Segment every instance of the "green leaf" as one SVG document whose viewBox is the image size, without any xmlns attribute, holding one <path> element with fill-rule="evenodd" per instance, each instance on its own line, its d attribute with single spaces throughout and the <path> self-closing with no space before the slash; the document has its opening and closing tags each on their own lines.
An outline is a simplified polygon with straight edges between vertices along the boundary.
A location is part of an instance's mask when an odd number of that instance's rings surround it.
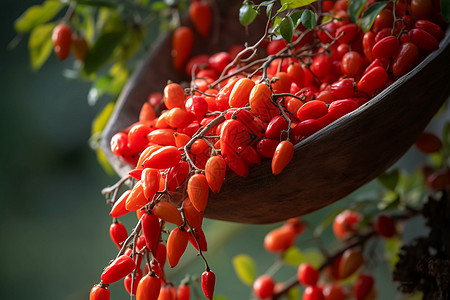
<svg viewBox="0 0 450 300">
<path fill-rule="evenodd" d="M 235 256 L 232 261 L 236 273 L 239 279 L 245 284 L 249 286 L 251 286 L 256 278 L 257 274 L 257 266 L 255 262 L 251 256 L 244 254 L 240 254 L 236 256 Z"/>
<path fill-rule="evenodd" d="M 97 160 L 106 173 L 110 175 L 114 175 L 115 173 L 114 169 L 113 168 L 110 164 L 103 151 L 99 148 L 95 150 L 96 152 Z"/>
<path fill-rule="evenodd" d="M 296 300 L 301 299 L 300 296 L 300 294 L 298 286 L 296 286 L 291 288 L 290 288 L 286 296 L 288 300 Z"/>
<path fill-rule="evenodd" d="M 49 23 L 47 24 L 39 25 L 34 28 L 31 32 L 28 45 L 30 56 L 31 66 L 33 70 L 38 70 L 45 62 L 48 58 L 52 52 L 53 48 L 53 43 L 51 39 L 53 29 L 56 25 L 53 23 Z"/>
<path fill-rule="evenodd" d="M 304 261 L 303 255 L 302 254 L 299 248 L 295 246 L 291 246 L 285 251 L 283 255 L 283 259 L 286 263 L 295 267 L 296 267 L 301 263 Z"/>
<path fill-rule="evenodd" d="M 440 3 L 441 9 L 441 13 L 443 17 L 446 22 L 450 22 L 450 1 L 446 0 L 441 0 Z"/>
<path fill-rule="evenodd" d="M 294 24 L 290 16 L 285 16 L 281 22 L 280 25 L 280 33 L 284 40 L 285 40 L 289 43 L 293 42 L 292 41 L 294 29 Z"/>
<path fill-rule="evenodd" d="M 271 0 L 269 1 L 264 1 L 262 2 L 258 5 L 257 6 L 258 11 L 261 7 L 272 5 L 278 0 Z"/>
<path fill-rule="evenodd" d="M 389 261 L 391 269 L 393 270 L 395 266 L 399 259 L 399 254 L 401 247 L 401 242 L 397 236 L 395 236 L 391 238 L 386 240 L 384 244 L 385 251 L 384 252 L 387 260 Z"/>
<path fill-rule="evenodd" d="M 370 6 L 365 10 L 363 12 L 361 16 L 360 22 L 360 26 L 364 33 L 365 32 L 366 32 L 371 28 L 376 17 L 379 13 L 389 2 L 390 1 L 381 1 L 375 3 Z"/>
<path fill-rule="evenodd" d="M 94 134 L 102 132 L 106 125 L 111 115 L 115 105 L 114 102 L 109 102 L 103 109 L 95 118 L 92 124 L 91 134 L 94 135 Z"/>
<path fill-rule="evenodd" d="M 306 27 L 308 29 L 313 29 L 316 27 L 317 21 L 317 16 L 313 11 L 306 9 L 303 13 L 301 18 L 301 22 L 305 28 Z"/>
<path fill-rule="evenodd" d="M 89 50 L 86 55 L 84 69 L 85 74 L 90 74 L 101 68 L 108 60 L 112 55 L 116 47 L 120 44 L 122 40 L 125 35 L 125 31 L 118 31 L 114 32 L 108 32 L 100 36 L 92 46 Z"/>
<path fill-rule="evenodd" d="M 389 190 L 383 196 L 378 204 L 378 209 L 383 210 L 388 210 L 397 208 L 397 207 L 400 202 L 400 196 L 397 192 Z"/>
<path fill-rule="evenodd" d="M 253 3 L 248 2 L 244 4 L 243 4 L 240 9 L 239 12 L 239 18 L 240 22 L 243 26 L 247 26 L 251 24 L 253 22 L 257 15 L 257 11 Z"/>
<path fill-rule="evenodd" d="M 154 11 L 161 11 L 167 8 L 168 7 L 166 3 L 163 1 L 157 1 L 153 3 L 152 2 L 151 9 Z"/>
<path fill-rule="evenodd" d="M 287 5 L 288 10 L 289 9 L 293 9 L 304 6 L 308 5 L 316 1 L 317 0 L 282 0 L 280 1 L 282 5 Z"/>
<path fill-rule="evenodd" d="M 357 21 L 364 6 L 366 4 L 367 0 L 351 0 L 348 6 L 348 16 L 351 22 L 353 23 L 357 23 Z"/>
<path fill-rule="evenodd" d="M 385 187 L 390 190 L 394 191 L 398 183 L 399 177 L 399 173 L 398 169 L 395 169 L 389 172 L 386 172 L 382 174 L 377 178 L 380 183 Z"/>
<path fill-rule="evenodd" d="M 279 28 L 281 23 L 283 19 L 284 18 L 278 17 L 280 16 L 275 16 L 274 19 L 272 29 L 273 27 L 273 32 L 279 34 Z"/>
<path fill-rule="evenodd" d="M 14 23 L 15 30 L 19 33 L 25 33 L 29 32 L 37 26 L 45 23 L 51 20 L 61 9 L 63 5 L 60 1 L 54 0 L 47 0 L 41 5 L 37 5 L 29 7 Z"/>
<path fill-rule="evenodd" d="M 294 25 L 294 29 L 298 27 L 299 24 L 300 26 L 301 21 L 301 17 L 304 11 L 305 10 L 297 10 L 290 15 L 290 16 Z"/>
<path fill-rule="evenodd" d="M 319 268 L 322 263 L 324 260 L 324 258 L 322 254 L 319 250 L 318 248 L 309 248 L 307 249 L 302 251 L 302 253 L 304 261 L 309 263 L 310 264 L 315 268 Z"/>
<path fill-rule="evenodd" d="M 287 4 L 283 4 L 281 7 L 281 8 L 278 9 L 277 14 L 286 10 L 287 8 L 288 10 L 288 5 Z"/>
<path fill-rule="evenodd" d="M 214 294 L 213 296 L 213 300 L 228 300 L 228 298 L 222 295 L 218 295 Z"/>
</svg>

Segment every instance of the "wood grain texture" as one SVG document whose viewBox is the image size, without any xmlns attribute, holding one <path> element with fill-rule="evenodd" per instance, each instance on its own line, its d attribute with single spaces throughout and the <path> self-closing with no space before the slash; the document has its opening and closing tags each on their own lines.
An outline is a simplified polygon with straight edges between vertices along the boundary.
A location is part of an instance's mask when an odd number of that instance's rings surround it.
<svg viewBox="0 0 450 300">
<path fill-rule="evenodd" d="M 275 176 L 271 174 L 270 160 L 266 160 L 260 165 L 251 169 L 248 178 L 243 178 L 233 174 L 228 175 L 219 194 L 211 194 L 205 213 L 205 217 L 235 222 L 261 224 L 281 221 L 291 217 L 300 216 L 319 209 L 341 199 L 361 186 L 375 178 L 395 163 L 411 146 L 450 94 L 450 39 L 448 30 L 446 36 L 440 44 L 440 48 L 429 56 L 419 65 L 410 72 L 402 77 L 369 102 L 296 145 L 293 159 L 280 175 Z M 149 93 L 153 91 L 162 91 L 167 79 L 175 81 L 184 79 L 172 71 L 170 58 L 167 54 L 170 44 L 165 38 L 150 55 L 127 85 L 121 96 L 113 116 L 107 126 L 101 147 L 118 174 L 123 176 L 131 169 L 110 152 L 109 141 L 113 134 L 137 120 L 139 110 Z M 220 28 L 220 43 L 206 52 L 211 53 L 236 40 L 247 38 L 242 27 L 239 31 L 231 30 L 222 24 Z"/>
</svg>

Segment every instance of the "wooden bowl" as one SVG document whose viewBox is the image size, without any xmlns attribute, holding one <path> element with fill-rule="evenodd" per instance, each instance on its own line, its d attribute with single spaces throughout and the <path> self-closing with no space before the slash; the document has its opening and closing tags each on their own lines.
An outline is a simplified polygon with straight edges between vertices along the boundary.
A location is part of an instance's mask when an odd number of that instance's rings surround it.
<svg viewBox="0 0 450 300">
<path fill-rule="evenodd" d="M 220 193 L 216 194 L 211 193 L 205 213 L 208 218 L 244 223 L 261 224 L 281 221 L 291 217 L 301 216 L 326 206 L 344 197 L 382 173 L 398 160 L 411 146 L 450 94 L 450 37 L 448 30 L 445 39 L 440 43 L 440 47 L 417 66 L 363 106 L 333 123 L 296 145 L 294 156 L 290 164 L 277 177 L 271 174 L 271 160 L 265 160 L 259 166 L 251 168 L 249 175 L 246 179 L 233 174 L 228 174 Z M 119 99 L 114 112 L 105 130 L 101 146 L 108 160 L 120 176 L 126 175 L 131 168 L 119 160 L 110 150 L 109 142 L 112 135 L 136 121 L 140 109 L 150 92 L 162 91 L 168 79 L 176 82 L 185 79 L 171 68 L 170 47 L 170 36 L 166 36 L 149 55 L 138 71 L 129 81 Z M 216 25 L 214 34 L 220 38 L 212 44 L 195 49 L 195 53 L 213 53 L 219 50 L 226 50 L 229 45 L 236 42 L 241 44 L 248 39 L 255 40 L 261 36 L 264 24 L 251 25 L 249 29 L 249 35 L 244 34 L 246 30 L 237 23 L 237 10 L 228 8 L 223 10 L 219 8 L 216 12 L 226 12 L 221 19 L 227 21 Z M 232 24 L 238 24 L 238 28 L 232 28 Z M 239 8 L 240 2 L 234 5 Z"/>
</svg>

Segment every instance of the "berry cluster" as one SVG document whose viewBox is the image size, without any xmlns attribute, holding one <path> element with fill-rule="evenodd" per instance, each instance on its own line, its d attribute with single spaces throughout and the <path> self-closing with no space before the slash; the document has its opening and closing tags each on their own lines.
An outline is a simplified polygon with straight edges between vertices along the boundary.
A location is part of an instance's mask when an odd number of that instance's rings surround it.
<svg viewBox="0 0 450 300">
<path fill-rule="evenodd" d="M 125 289 L 139 299 L 159 299 L 163 293 L 168 293 L 167 299 L 189 299 L 189 286 L 179 285 L 177 297 L 174 286 L 165 277 L 164 268 L 166 260 L 172 268 L 177 265 L 189 242 L 197 249 L 206 266 L 201 278 L 203 293 L 210 300 L 213 296 L 215 277 L 202 253 L 208 249 L 202 227 L 202 222 L 210 192 L 219 193 L 226 176 L 232 173 L 245 177 L 263 160 L 271 159 L 272 173 L 277 176 L 288 165 L 294 155 L 294 145 L 361 106 L 415 66 L 432 51 L 438 48 L 439 42 L 444 36 L 443 25 L 436 6 L 417 5 L 420 1 L 388 3 L 376 17 L 371 30 L 365 32 L 349 20 L 347 1 L 321 1 L 321 7 L 313 7 L 318 13 L 319 25 L 313 30 L 298 24 L 291 43 L 281 40 L 270 40 L 274 34 L 269 28 L 255 45 L 244 47 L 235 45 L 227 52 L 190 57 L 194 36 L 191 27 L 180 27 L 173 34 L 173 68 L 191 75 L 190 86 L 169 81 L 162 93 L 152 93 L 141 109 L 138 122 L 112 136 L 111 151 L 135 168 L 113 188 L 110 235 L 120 249 L 116 258 L 105 269 L 98 284 L 91 290 L 91 299 L 109 299 L 107 285 L 124 278 Z M 285 251 L 304 228 L 299 220 L 290 220 L 280 228 L 268 234 L 264 243 L 267 250 L 274 252 Z M 304 299 L 343 299 L 337 296 L 326 298 L 326 294 L 344 294 L 337 286 L 330 286 L 328 292 L 317 286 L 319 272 L 307 264 L 302 264 L 298 271 L 298 282 L 309 287 L 305 290 Z M 349 247 L 339 258 L 335 272 L 340 279 L 354 274 L 364 262 L 362 254 L 357 248 Z M 192 1 L 189 12 L 195 28 L 201 36 L 208 36 L 211 25 L 211 12 L 207 4 L 199 1 Z M 337 237 L 343 239 L 356 230 L 361 217 L 355 212 L 345 211 L 334 220 L 333 228 Z M 373 277 L 360 274 L 354 288 L 356 299 L 367 299 L 373 291 Z M 254 293 L 261 299 L 273 296 L 275 283 L 266 275 L 255 280 Z M 380 216 L 373 227 L 380 236 L 390 237 L 396 232 L 387 216 Z M 130 235 L 117 218 L 135 210 L 139 221 Z M 119 188 L 130 179 L 134 180 L 131 188 L 118 197 Z M 174 228 L 169 231 L 166 223 L 175 224 Z M 145 257 L 145 273 L 140 269 Z M 375 2 L 367 1 L 366 8 Z"/>
</svg>

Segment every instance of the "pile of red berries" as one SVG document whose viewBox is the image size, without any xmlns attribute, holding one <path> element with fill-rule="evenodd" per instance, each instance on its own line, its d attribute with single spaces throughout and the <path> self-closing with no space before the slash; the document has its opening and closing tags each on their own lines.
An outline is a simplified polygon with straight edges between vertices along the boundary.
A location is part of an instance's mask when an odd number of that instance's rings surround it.
<svg viewBox="0 0 450 300">
<path fill-rule="evenodd" d="M 271 159 L 273 175 L 277 175 L 289 164 L 294 152 L 294 145 L 367 102 L 397 79 L 412 69 L 425 57 L 439 46 L 439 42 L 444 36 L 444 26 L 434 1 L 427 7 L 424 1 L 413 1 L 406 7 L 403 1 L 388 4 L 377 16 L 371 30 L 364 33 L 358 25 L 350 23 L 347 12 L 347 1 L 322 1 L 321 24 L 313 31 L 299 25 L 290 44 L 282 40 L 269 40 L 269 31 L 252 47 L 232 46 L 228 52 L 189 57 L 194 38 L 190 27 L 180 27 L 173 35 L 173 63 L 175 69 L 185 71 L 191 78 L 190 85 L 169 82 L 162 93 L 152 93 L 140 112 L 139 121 L 113 136 L 111 142 L 111 151 L 133 167 L 129 177 L 134 179 L 132 188 L 110 201 L 113 206 L 110 214 L 114 219 L 110 232 L 112 238 L 121 251 L 103 272 L 100 284 L 95 286 L 91 293 L 91 299 L 109 299 L 108 285 L 123 278 L 126 289 L 138 299 L 160 299 L 165 292 L 167 299 L 189 299 L 189 286 L 179 285 L 177 294 L 163 272 L 166 259 L 171 268 L 177 265 L 189 242 L 198 250 L 206 265 L 201 281 L 205 296 L 212 300 L 215 278 L 203 255 L 207 248 L 202 222 L 210 191 L 217 194 L 230 172 L 246 177 L 262 160 Z M 302 230 L 300 224 L 289 223 L 265 239 L 265 247 L 274 251 L 286 248 Z M 305 263 L 298 269 L 298 281 L 306 286 L 305 299 L 339 299 L 314 296 L 326 292 L 317 289 L 318 272 Z M 195 29 L 204 37 L 209 34 L 211 24 L 209 6 L 201 1 L 192 1 L 190 12 Z M 363 263 L 362 254 L 353 248 L 351 253 L 343 253 L 338 273 L 341 278 L 349 276 Z M 270 278 L 264 277 L 255 281 L 255 293 L 261 299 L 269 297 L 274 285 Z M 344 227 L 336 221 L 335 230 L 337 236 L 342 239 L 359 219 L 351 215 L 343 217 Z M 130 235 L 117 218 L 135 210 L 139 222 Z M 356 299 L 366 299 L 373 286 L 373 278 L 361 274 L 354 292 L 364 289 L 364 297 L 356 295 Z M 384 224 L 376 226 L 382 235 L 392 235 L 392 228 L 386 229 Z M 199 18 L 199 10 L 207 12 L 208 19 Z M 346 258 L 352 261 L 351 266 L 341 267 Z M 174 228 L 168 233 L 166 223 L 175 224 Z M 146 261 L 144 273 L 140 268 L 144 257 Z M 163 111 L 158 117 L 154 111 Z M 368 1 L 366 8 L 375 1 Z"/>
</svg>

